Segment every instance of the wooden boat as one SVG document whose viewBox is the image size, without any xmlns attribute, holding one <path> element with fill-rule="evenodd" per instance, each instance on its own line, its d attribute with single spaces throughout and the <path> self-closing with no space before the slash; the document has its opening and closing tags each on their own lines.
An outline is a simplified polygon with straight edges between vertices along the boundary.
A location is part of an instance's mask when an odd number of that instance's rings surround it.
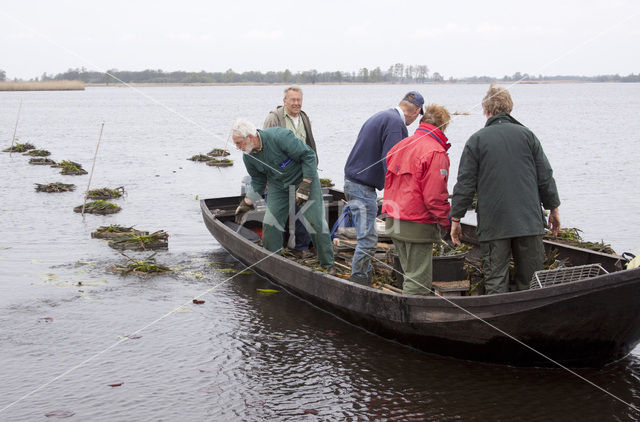
<svg viewBox="0 0 640 422">
<path fill-rule="evenodd" d="M 392 293 L 364 286 L 311 269 L 279 255 L 270 253 L 255 242 L 259 238 L 250 228 L 262 227 L 259 221 L 252 221 L 241 227 L 233 223 L 233 214 L 241 196 L 201 200 L 201 211 L 208 230 L 229 253 L 258 273 L 327 311 L 383 337 L 435 354 L 470 360 L 522 366 L 544 366 L 599 367 L 623 358 L 640 342 L 640 269 L 620 270 L 620 256 L 601 253 L 547 241 L 544 247 L 556 249 L 560 258 L 567 258 L 573 266 L 600 264 L 608 272 L 593 277 L 525 291 L 483 296 L 440 297 L 436 296 L 414 296 Z M 340 214 L 344 197 L 341 191 L 331 189 L 325 197 L 329 220 L 332 224 Z M 474 226 L 463 226 L 463 241 L 477 244 Z"/>
</svg>

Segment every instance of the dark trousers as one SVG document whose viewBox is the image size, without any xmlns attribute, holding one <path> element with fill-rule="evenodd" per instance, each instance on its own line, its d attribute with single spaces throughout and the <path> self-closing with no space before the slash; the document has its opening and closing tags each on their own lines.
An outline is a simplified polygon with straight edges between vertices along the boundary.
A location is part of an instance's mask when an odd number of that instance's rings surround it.
<svg viewBox="0 0 640 422">
<path fill-rule="evenodd" d="M 542 236 L 527 236 L 521 237 L 502 239 L 480 242 L 485 280 L 485 294 L 505 293 L 509 291 L 509 271 L 510 257 L 514 258 L 514 277 L 515 285 L 513 289 L 518 291 L 528 289 L 534 272 L 543 269 L 544 261 L 544 252 Z"/>
</svg>

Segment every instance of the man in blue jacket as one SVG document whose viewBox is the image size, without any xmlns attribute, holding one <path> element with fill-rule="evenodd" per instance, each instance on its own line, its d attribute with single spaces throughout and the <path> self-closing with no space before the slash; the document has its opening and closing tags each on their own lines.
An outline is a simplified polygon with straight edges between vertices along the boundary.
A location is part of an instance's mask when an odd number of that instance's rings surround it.
<svg viewBox="0 0 640 422">
<path fill-rule="evenodd" d="M 384 186 L 386 167 L 385 157 L 391 148 L 400 141 L 408 136 L 407 126 L 414 122 L 422 110 L 424 100 L 421 94 L 415 91 L 407 93 L 397 107 L 376 113 L 365 122 L 359 133 L 355 144 L 347 160 L 344 171 L 345 175 L 344 190 L 351 212 L 356 231 L 357 243 L 352 263 L 352 270 L 351 281 L 369 286 L 371 277 L 371 258 L 375 253 L 378 239 L 375 223 L 378 208 L 376 189 L 383 190 Z"/>
</svg>

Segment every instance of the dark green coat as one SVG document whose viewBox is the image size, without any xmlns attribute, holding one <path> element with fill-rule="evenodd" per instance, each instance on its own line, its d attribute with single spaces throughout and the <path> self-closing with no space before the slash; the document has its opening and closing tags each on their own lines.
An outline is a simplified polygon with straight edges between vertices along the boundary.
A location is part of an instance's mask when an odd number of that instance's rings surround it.
<svg viewBox="0 0 640 422">
<path fill-rule="evenodd" d="M 537 137 L 528 129 L 508 114 L 502 113 L 488 119 L 485 127 L 472 135 L 466 143 L 460 161 L 457 182 L 453 191 L 451 217 L 462 218 L 473 201 L 475 192 L 478 191 L 477 216 L 477 232 L 480 241 L 484 241 L 544 234 L 545 220 L 541 205 L 546 209 L 552 209 L 559 206 L 560 202 L 551 166 Z"/>
</svg>

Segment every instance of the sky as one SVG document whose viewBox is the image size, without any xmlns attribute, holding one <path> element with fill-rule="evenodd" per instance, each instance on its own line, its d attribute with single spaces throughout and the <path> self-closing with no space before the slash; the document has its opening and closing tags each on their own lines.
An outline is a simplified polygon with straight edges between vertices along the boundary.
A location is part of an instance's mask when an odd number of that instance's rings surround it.
<svg viewBox="0 0 640 422">
<path fill-rule="evenodd" d="M 288 69 L 294 72 L 307 70 L 356 72 L 362 68 L 386 70 L 395 63 L 427 65 L 430 73 L 437 72 L 446 77 L 487 76 L 500 77 L 518 72 L 534 75 L 586 75 L 640 73 L 640 0 L 526 1 L 413 1 L 299 1 L 280 0 L 273 2 L 248 0 L 232 1 L 157 1 L 115 0 L 105 2 L 68 0 L 46 1 L 20 0 L 0 4 L 0 68 L 10 78 L 29 79 L 63 72 L 73 67 L 96 71 L 160 69 L 164 71 L 277 71 Z"/>
</svg>

